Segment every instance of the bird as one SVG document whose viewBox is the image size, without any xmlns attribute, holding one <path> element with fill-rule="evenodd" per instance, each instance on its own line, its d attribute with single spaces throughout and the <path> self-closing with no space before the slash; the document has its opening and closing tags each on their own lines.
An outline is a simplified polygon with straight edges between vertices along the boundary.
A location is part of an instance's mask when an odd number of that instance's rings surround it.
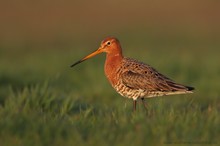
<svg viewBox="0 0 220 146">
<path fill-rule="evenodd" d="M 73 67 L 82 62 L 98 54 L 105 52 L 106 54 L 106 58 L 104 68 L 105 75 L 112 86 L 119 94 L 130 99 L 133 99 L 133 111 L 137 111 L 136 110 L 137 99 L 141 99 L 145 108 L 147 108 L 144 102 L 144 98 L 151 98 L 161 96 L 169 95 L 182 94 L 193 93 L 194 87 L 187 86 L 175 82 L 171 79 L 160 73 L 155 69 L 149 65 L 139 61 L 135 59 L 124 57 L 122 52 L 122 48 L 120 43 L 118 39 L 114 37 L 107 37 L 101 42 L 100 46 L 97 50 L 92 53 L 88 55 L 71 65 Z"/>
</svg>

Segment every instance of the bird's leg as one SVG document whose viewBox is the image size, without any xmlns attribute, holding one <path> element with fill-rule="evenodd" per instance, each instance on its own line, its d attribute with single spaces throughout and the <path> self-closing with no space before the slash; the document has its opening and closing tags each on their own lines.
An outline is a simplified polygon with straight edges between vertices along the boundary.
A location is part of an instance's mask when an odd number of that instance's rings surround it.
<svg viewBox="0 0 220 146">
<path fill-rule="evenodd" d="M 133 111 L 136 111 L 136 108 L 137 100 L 133 100 Z"/>
<path fill-rule="evenodd" d="M 144 102 L 144 98 L 141 98 L 143 105 L 146 111 L 148 110 L 147 107 L 146 103 Z"/>
</svg>

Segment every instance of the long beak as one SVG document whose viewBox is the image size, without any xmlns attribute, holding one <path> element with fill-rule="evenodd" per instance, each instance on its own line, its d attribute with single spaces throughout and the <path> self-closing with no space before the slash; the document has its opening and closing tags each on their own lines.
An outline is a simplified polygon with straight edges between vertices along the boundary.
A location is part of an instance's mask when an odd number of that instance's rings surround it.
<svg viewBox="0 0 220 146">
<path fill-rule="evenodd" d="M 100 48 L 94 52 L 90 54 L 78 61 L 71 65 L 70 67 L 73 67 L 78 64 L 94 56 L 103 52 L 103 50 L 100 46 Z"/>
</svg>

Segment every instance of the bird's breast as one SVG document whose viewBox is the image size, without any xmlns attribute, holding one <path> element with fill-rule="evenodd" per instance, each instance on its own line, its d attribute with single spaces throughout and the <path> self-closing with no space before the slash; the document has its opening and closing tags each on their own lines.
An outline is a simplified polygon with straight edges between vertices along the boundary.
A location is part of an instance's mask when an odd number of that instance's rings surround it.
<svg viewBox="0 0 220 146">
<path fill-rule="evenodd" d="M 116 85 L 119 79 L 119 75 L 118 70 L 120 69 L 119 66 L 118 66 L 114 64 L 105 64 L 105 74 L 107 78 L 111 84 L 112 86 Z"/>
<path fill-rule="evenodd" d="M 111 55 L 108 54 L 106 58 L 105 65 L 105 74 L 107 78 L 111 84 L 112 86 L 116 85 L 119 80 L 120 75 L 122 66 L 122 58 L 121 56 L 117 56 Z"/>
</svg>

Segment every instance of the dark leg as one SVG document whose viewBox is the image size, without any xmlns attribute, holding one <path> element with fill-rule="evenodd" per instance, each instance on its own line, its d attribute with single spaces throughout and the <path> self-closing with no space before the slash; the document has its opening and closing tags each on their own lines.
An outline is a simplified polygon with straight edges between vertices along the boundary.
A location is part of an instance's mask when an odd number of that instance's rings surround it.
<svg viewBox="0 0 220 146">
<path fill-rule="evenodd" d="M 147 106 L 145 102 L 144 103 L 144 98 L 141 98 L 143 105 L 146 111 L 147 111 Z"/>
<path fill-rule="evenodd" d="M 136 106 L 137 100 L 133 100 L 133 111 L 136 111 Z"/>
</svg>

